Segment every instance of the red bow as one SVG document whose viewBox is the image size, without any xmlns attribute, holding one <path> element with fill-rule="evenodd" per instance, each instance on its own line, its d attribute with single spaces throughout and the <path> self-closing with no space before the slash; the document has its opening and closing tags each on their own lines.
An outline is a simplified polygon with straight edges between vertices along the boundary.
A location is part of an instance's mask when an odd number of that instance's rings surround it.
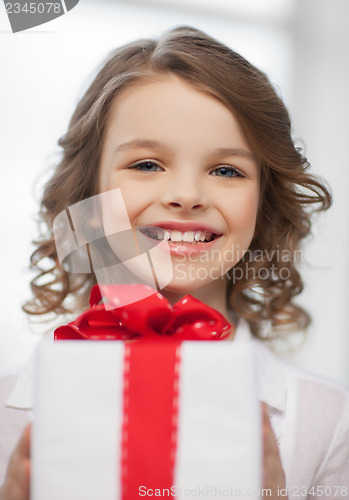
<svg viewBox="0 0 349 500">
<path fill-rule="evenodd" d="M 74 321 L 55 330 L 54 335 L 55 340 L 63 340 L 67 339 L 76 340 L 80 339 L 97 340 L 131 340 L 141 338 L 171 339 L 174 335 L 177 340 L 221 340 L 227 337 L 230 333 L 231 326 L 219 312 L 191 296 L 187 295 L 173 306 L 159 293 L 155 290 L 149 293 L 150 288 L 145 285 L 114 285 L 102 286 L 104 297 L 108 302 L 100 304 L 102 297 L 98 284 L 91 289 L 90 303 L 91 308 L 84 312 Z M 136 297 L 149 295 L 139 301 Z M 117 306 L 123 301 L 128 305 Z M 134 296 L 136 301 L 127 300 Z"/>
</svg>

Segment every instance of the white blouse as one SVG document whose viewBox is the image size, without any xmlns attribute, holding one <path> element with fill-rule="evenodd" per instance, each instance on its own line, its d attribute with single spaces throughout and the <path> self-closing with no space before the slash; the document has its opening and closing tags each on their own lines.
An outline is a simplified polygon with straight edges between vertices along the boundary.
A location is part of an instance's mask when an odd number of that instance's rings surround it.
<svg viewBox="0 0 349 500">
<path fill-rule="evenodd" d="M 331 382 L 298 369 L 277 358 L 262 341 L 253 338 L 246 320 L 240 320 L 237 327 L 234 342 L 248 342 L 252 343 L 255 354 L 260 400 L 267 403 L 272 426 L 279 445 L 282 463 L 286 474 L 287 493 L 289 500 L 322 498 L 338 499 L 349 498 L 349 392 Z M 16 444 L 23 429 L 30 419 L 32 406 L 33 355 L 19 375 L 10 375 L 0 378 L 0 485 L 3 483 L 10 455 Z M 286 496 L 286 492 L 281 491 L 279 497 Z"/>
</svg>

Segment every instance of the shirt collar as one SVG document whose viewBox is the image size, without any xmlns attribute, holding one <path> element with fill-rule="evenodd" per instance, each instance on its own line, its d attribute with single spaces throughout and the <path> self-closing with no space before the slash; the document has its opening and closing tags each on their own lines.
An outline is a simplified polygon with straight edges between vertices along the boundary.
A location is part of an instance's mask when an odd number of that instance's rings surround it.
<svg viewBox="0 0 349 500">
<path fill-rule="evenodd" d="M 253 337 L 250 331 L 249 325 L 245 319 L 241 318 L 238 321 L 235 335 L 234 342 L 248 342 L 252 343 L 254 352 L 256 366 L 257 380 L 257 387 L 259 398 L 270 406 L 280 411 L 284 411 L 286 402 L 287 382 L 289 371 L 286 364 L 274 355 L 263 342 Z M 33 407 L 35 360 L 36 356 L 36 348 L 19 374 L 16 384 L 6 403 L 7 407 L 22 409 L 32 409 Z M 52 337 L 45 337 L 39 342 L 44 342 L 53 341 Z"/>
</svg>

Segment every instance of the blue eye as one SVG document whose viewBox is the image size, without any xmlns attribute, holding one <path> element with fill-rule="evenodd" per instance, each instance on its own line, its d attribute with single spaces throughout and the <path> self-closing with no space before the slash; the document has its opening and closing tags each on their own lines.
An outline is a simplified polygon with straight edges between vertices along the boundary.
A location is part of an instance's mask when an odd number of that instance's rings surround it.
<svg viewBox="0 0 349 500">
<path fill-rule="evenodd" d="M 135 169 L 139 170 L 143 172 L 150 172 L 163 171 L 163 170 L 159 165 L 152 161 L 146 160 L 148 161 L 143 161 L 134 165 L 129 167 L 131 169 Z"/>
<path fill-rule="evenodd" d="M 243 177 L 243 176 L 238 170 L 233 167 L 225 166 L 221 166 L 212 171 L 211 174 L 216 176 L 229 178 L 236 177 Z"/>
</svg>

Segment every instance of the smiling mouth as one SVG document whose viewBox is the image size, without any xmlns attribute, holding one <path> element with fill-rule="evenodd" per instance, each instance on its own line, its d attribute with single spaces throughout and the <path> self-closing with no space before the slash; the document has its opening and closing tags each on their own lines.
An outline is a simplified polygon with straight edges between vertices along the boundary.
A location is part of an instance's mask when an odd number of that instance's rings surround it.
<svg viewBox="0 0 349 500">
<path fill-rule="evenodd" d="M 140 231 L 145 235 L 154 240 L 159 241 L 166 241 L 170 243 L 177 243 L 188 244 L 193 245 L 201 243 L 207 243 L 212 241 L 220 237 L 221 235 L 206 231 L 198 230 L 181 231 L 156 227 L 149 227 L 145 228 L 141 228 Z"/>
</svg>

